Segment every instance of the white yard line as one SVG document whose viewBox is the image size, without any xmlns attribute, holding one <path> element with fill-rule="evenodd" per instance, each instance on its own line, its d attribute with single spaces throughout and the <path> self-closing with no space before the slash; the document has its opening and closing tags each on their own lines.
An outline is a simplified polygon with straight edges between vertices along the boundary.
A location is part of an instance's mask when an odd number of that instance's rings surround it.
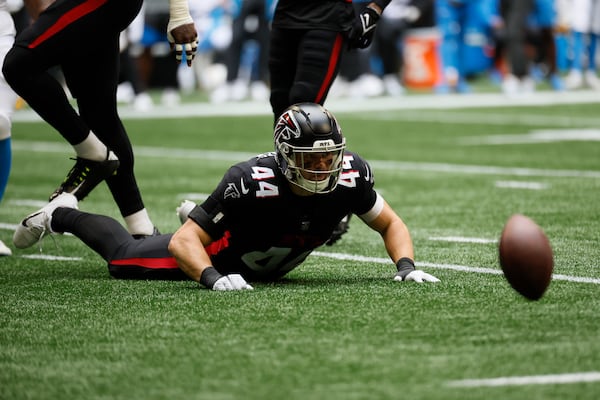
<svg viewBox="0 0 600 400">
<path fill-rule="evenodd" d="M 490 166 L 476 165 L 463 165 L 444 163 L 410 162 L 383 160 L 369 160 L 370 165 L 376 170 L 405 171 L 417 171 L 461 174 L 484 175 L 528 176 L 561 178 L 568 177 L 600 179 L 600 171 L 580 170 L 563 170 Z M 136 157 L 147 157 L 177 159 L 188 159 L 231 162 L 243 161 L 257 154 L 254 153 L 225 151 L 197 150 L 141 146 L 135 146 Z M 12 140 L 12 146 L 14 151 L 49 153 L 71 154 L 72 150 L 66 143 Z"/>
<path fill-rule="evenodd" d="M 489 387 L 510 386 L 531 385 L 560 384 L 567 384 L 589 382 L 595 382 L 600 381 L 600 372 L 592 371 L 590 372 L 569 373 L 561 374 L 523 376 L 504 377 L 485 379 L 470 379 L 451 381 L 447 383 L 448 386 L 455 387 Z"/>
<path fill-rule="evenodd" d="M 435 241 L 453 242 L 462 243 L 477 243 L 484 244 L 493 243 L 497 243 L 498 240 L 494 239 L 476 238 L 469 237 L 451 236 L 437 236 L 435 237 L 429 237 L 428 240 Z"/>
<path fill-rule="evenodd" d="M 497 268 L 475 267 L 451 264 L 445 264 L 425 262 L 416 262 L 416 266 L 421 267 L 426 267 L 437 269 L 446 269 L 461 272 L 480 273 L 500 275 L 503 272 Z M 390 258 L 384 258 L 370 257 L 358 255 L 341 253 L 333 253 L 316 251 L 310 254 L 314 256 L 342 260 L 380 264 L 392 264 Z M 593 278 L 554 274 L 552 277 L 553 280 L 558 280 L 581 283 L 588 283 L 600 285 L 600 278 Z"/>
<path fill-rule="evenodd" d="M 554 143 L 559 142 L 600 142 L 600 129 L 580 128 L 575 129 L 571 127 L 569 128 L 535 129 L 527 133 L 519 134 L 512 134 L 492 135 L 468 137 L 460 139 L 460 143 L 467 145 L 501 145 L 524 144 Z"/>
<path fill-rule="evenodd" d="M 446 95 L 424 94 L 407 95 L 401 98 L 391 97 L 383 97 L 357 100 L 349 98 L 329 98 L 326 107 L 335 113 L 374 112 L 392 110 L 411 110 L 422 109 L 427 110 L 469 108 L 495 107 L 542 106 L 566 104 L 600 103 L 598 92 L 588 90 L 557 93 L 549 91 L 542 91 L 523 96 L 507 97 L 501 93 L 493 93 L 451 94 Z M 120 106 L 119 112 L 123 119 L 143 119 L 218 116 L 246 116 L 271 115 L 271 109 L 268 102 L 240 102 L 225 105 L 205 103 L 185 103 L 172 108 L 164 107 L 156 107 L 150 112 L 139 112 L 128 106 Z M 41 120 L 39 116 L 30 109 L 16 111 L 13 116 L 13 122 L 33 122 Z M 413 115 L 414 118 L 424 117 L 421 115 Z M 494 122 L 486 118 L 485 122 Z"/>
<path fill-rule="evenodd" d="M 0 222 L 0 229 L 4 230 L 8 230 L 13 231 L 17 228 L 18 225 L 16 224 L 12 224 L 8 223 Z"/>
<path fill-rule="evenodd" d="M 372 160 L 368 161 L 375 170 L 388 170 L 399 171 L 403 170 L 433 172 L 461 174 L 486 175 L 530 176 L 547 177 L 568 177 L 589 178 L 600 179 L 600 171 L 570 170 L 559 170 L 528 168 L 502 167 L 475 165 L 463 165 L 442 163 L 410 162 Z"/>
<path fill-rule="evenodd" d="M 537 190 L 542 190 L 547 189 L 551 186 L 545 183 L 536 182 L 512 181 L 495 181 L 495 187 L 500 188 L 516 189 Z"/>
<path fill-rule="evenodd" d="M 478 273 L 499 275 L 503 272 L 497 268 L 478 267 L 450 264 L 446 264 L 426 262 L 421 262 L 417 261 L 415 265 L 421 268 L 447 269 L 459 272 Z M 353 254 L 324 252 L 320 251 L 314 251 L 311 256 L 342 260 L 380 264 L 391 264 L 390 259 L 386 258 L 370 257 Z M 600 278 L 594 278 L 573 276 L 561 274 L 553 274 L 552 280 L 556 280 L 580 283 L 600 284 Z M 20 257 L 29 258 L 56 260 L 79 260 L 82 258 L 73 258 L 39 254 L 40 255 L 23 255 Z M 494 240 L 471 238 L 462 238 L 462 240 L 471 243 L 492 243 L 496 241 Z M 17 229 L 15 224 L 0 223 L 0 229 L 11 230 Z M 429 238 L 432 240 L 446 240 L 449 238 Z"/>
<path fill-rule="evenodd" d="M 416 266 L 422 268 L 446 269 L 459 272 L 491 274 L 500 276 L 503 272 L 499 269 L 482 267 L 478 267 L 450 264 L 445 264 L 425 262 L 416 262 Z M 368 257 L 354 254 L 334 253 L 316 251 L 310 254 L 312 256 L 342 260 L 380 264 L 391 264 L 391 261 L 387 258 Z M 573 276 L 558 274 L 554 274 L 552 280 L 558 280 L 579 283 L 587 283 L 600 285 L 600 279 L 594 278 Z M 67 257 L 44 254 L 29 254 L 25 255 L 21 255 L 22 258 L 41 259 L 57 261 L 79 261 L 83 259 L 79 257 Z"/>
<path fill-rule="evenodd" d="M 530 115 L 522 116 L 511 114 L 496 113 L 492 111 L 468 110 L 427 110 L 427 112 L 413 112 L 409 110 L 402 112 L 402 110 L 393 110 L 379 113 L 378 112 L 375 116 L 371 113 L 365 115 L 361 114 L 351 116 L 357 118 L 368 120 L 375 119 L 389 121 L 402 121 L 447 123 L 469 125 L 474 124 L 478 124 L 502 126 L 509 124 L 516 124 L 531 127 L 546 127 L 551 126 L 557 128 L 572 128 L 577 127 L 586 128 L 600 126 L 600 118 L 594 117 L 572 117 L 561 115 Z M 468 137 L 465 141 L 468 145 L 477 143 L 469 143 Z"/>
<path fill-rule="evenodd" d="M 80 257 L 71 257 L 59 256 L 44 254 L 31 254 L 27 255 L 21 255 L 20 258 L 35 259 L 41 260 L 60 261 L 80 261 L 83 259 Z"/>
</svg>

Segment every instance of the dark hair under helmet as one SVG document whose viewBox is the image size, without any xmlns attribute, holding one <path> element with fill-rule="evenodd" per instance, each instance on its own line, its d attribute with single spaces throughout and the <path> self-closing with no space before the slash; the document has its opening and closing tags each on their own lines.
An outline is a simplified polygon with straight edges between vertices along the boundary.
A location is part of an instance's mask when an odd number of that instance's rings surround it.
<svg viewBox="0 0 600 400">
<path fill-rule="evenodd" d="M 342 167 L 343 155 L 345 147 L 345 139 L 335 117 L 321 105 L 314 103 L 298 103 L 287 108 L 277 120 L 274 131 L 274 142 L 277 161 L 282 172 L 291 183 L 313 193 L 327 193 L 333 191 L 337 185 Z M 325 154 L 329 153 L 334 157 L 327 171 L 312 171 L 305 167 L 305 159 L 316 154 Z M 308 177 L 327 174 L 325 179 L 312 180 Z"/>
</svg>

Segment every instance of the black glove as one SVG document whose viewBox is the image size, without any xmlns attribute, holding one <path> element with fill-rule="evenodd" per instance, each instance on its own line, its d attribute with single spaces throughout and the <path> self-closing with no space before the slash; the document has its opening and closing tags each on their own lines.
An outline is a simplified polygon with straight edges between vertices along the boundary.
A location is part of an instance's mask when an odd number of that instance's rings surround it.
<svg viewBox="0 0 600 400">
<path fill-rule="evenodd" d="M 351 29 L 348 36 L 349 42 L 349 48 L 358 48 L 362 49 L 366 48 L 371 44 L 374 34 L 376 26 L 380 16 L 376 10 L 368 6 L 366 6 L 357 16 Z"/>
</svg>

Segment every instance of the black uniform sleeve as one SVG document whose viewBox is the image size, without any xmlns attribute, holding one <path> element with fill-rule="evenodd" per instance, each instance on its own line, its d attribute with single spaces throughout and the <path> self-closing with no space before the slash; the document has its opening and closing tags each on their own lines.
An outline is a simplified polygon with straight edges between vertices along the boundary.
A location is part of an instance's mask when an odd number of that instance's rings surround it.
<svg viewBox="0 0 600 400">
<path fill-rule="evenodd" d="M 232 200 L 240 197 L 238 186 L 232 184 L 232 182 L 239 182 L 243 175 L 242 163 L 231 167 L 225 174 L 216 188 L 205 201 L 190 212 L 189 217 L 201 227 L 214 239 L 221 238 L 227 229 L 228 219 L 228 215 L 230 211 Z"/>
<path fill-rule="evenodd" d="M 338 185 L 351 191 L 345 201 L 350 201 L 351 205 L 351 210 L 354 214 L 361 215 L 368 212 L 374 205 L 377 199 L 377 194 L 373 187 L 375 182 L 373 172 L 368 163 L 361 157 L 357 154 L 346 150 L 344 158 L 344 166 Z"/>
<path fill-rule="evenodd" d="M 375 205 L 377 198 L 377 194 L 374 188 L 374 178 L 373 173 L 370 166 L 366 161 L 362 160 L 363 162 L 361 167 L 362 169 L 361 174 L 364 178 L 363 182 L 362 182 L 365 186 L 362 198 L 356 209 L 354 211 L 355 214 L 360 215 L 367 213 Z"/>
<path fill-rule="evenodd" d="M 224 221 L 222 221 L 225 216 L 222 205 L 211 195 L 200 205 L 196 207 L 190 212 L 189 217 L 208 233 L 211 238 L 217 239 L 223 236 L 225 230 L 224 225 Z"/>
</svg>

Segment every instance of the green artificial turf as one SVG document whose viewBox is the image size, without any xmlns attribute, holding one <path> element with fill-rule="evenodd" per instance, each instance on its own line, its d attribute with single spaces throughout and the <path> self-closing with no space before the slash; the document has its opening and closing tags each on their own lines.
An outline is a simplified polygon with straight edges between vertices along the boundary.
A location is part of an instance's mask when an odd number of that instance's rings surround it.
<svg viewBox="0 0 600 400">
<path fill-rule="evenodd" d="M 0 399 L 248 399 L 408 399 L 415 400 L 600 399 L 600 381 L 489 386 L 459 386 L 461 380 L 600 372 L 600 139 L 494 144 L 485 141 L 494 137 L 530 137 L 533 131 L 598 130 L 597 104 L 559 106 L 336 113 L 351 149 L 365 156 L 374 168 L 377 188 L 407 223 L 412 233 L 418 266 L 441 279 L 437 285 L 393 282 L 394 267 L 387 257 L 380 238 L 354 217 L 349 231 L 337 245 L 323 248 L 280 282 L 254 284 L 254 292 L 219 293 L 200 288 L 192 282 L 119 281 L 110 278 L 103 260 L 72 236 L 54 236 L 27 250 L 14 250 L 14 256 L 0 258 Z M 152 219 L 162 232 L 175 231 L 179 223 L 174 209 L 183 198 L 209 194 L 230 164 L 271 148 L 271 116 L 254 116 L 124 120 L 135 148 L 137 179 Z M 71 166 L 71 150 L 51 128 L 39 122 L 15 122 L 13 132 L 13 171 L 0 210 L 0 239 L 10 245 L 13 227 L 25 215 L 40 207 Z M 529 302 L 514 292 L 499 272 L 496 243 L 505 222 L 513 212 L 529 215 L 545 230 L 554 249 L 556 278 L 541 301 Z M 79 205 L 81 209 L 121 218 L 104 183 Z M 501 182 L 527 184 L 525 188 L 504 187 Z M 451 238 L 477 238 L 482 242 L 459 241 Z M 346 255 L 348 259 L 336 259 L 332 253 Z"/>
</svg>

